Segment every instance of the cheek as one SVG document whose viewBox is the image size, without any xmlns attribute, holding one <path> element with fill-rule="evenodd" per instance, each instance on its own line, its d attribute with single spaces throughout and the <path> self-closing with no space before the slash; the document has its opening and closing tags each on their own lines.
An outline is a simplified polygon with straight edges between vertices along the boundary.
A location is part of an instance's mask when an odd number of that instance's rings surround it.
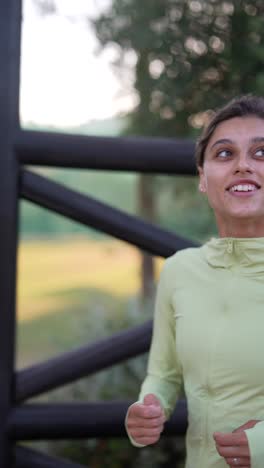
<svg viewBox="0 0 264 468">
<path fill-rule="evenodd" d="M 207 177 L 206 180 L 206 189 L 208 201 L 209 205 L 213 208 L 218 207 L 221 202 L 222 205 L 226 198 L 226 194 L 223 182 L 213 177 Z"/>
<path fill-rule="evenodd" d="M 217 192 L 215 191 L 217 190 L 212 190 L 211 191 L 210 186 L 207 191 L 207 199 L 209 204 L 212 208 L 216 208 L 218 206 L 219 202 L 219 197 Z"/>
</svg>

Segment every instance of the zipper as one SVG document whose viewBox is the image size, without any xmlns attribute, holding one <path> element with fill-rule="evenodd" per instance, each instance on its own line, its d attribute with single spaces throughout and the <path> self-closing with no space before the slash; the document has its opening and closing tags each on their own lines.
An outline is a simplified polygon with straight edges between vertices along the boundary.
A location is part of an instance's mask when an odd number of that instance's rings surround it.
<svg viewBox="0 0 264 468">
<path fill-rule="evenodd" d="M 226 322 L 225 314 L 220 313 L 217 322 L 215 322 L 214 330 L 216 330 L 212 336 L 210 343 L 208 365 L 207 374 L 205 384 L 205 388 L 207 400 L 206 402 L 204 424 L 204 435 L 205 433 L 204 441 L 204 445 L 203 449 L 204 455 L 203 466 L 207 466 L 206 465 L 208 454 L 207 448 L 210 444 L 211 440 L 209 441 L 210 436 L 208 430 L 209 432 L 209 416 L 214 400 L 214 396 L 212 392 L 212 376 L 213 364 L 215 359 L 215 355 L 221 341 L 221 337 L 223 333 L 225 328 Z M 228 240 L 228 253 L 231 253 L 233 249 L 233 244 L 232 240 Z M 227 283 L 226 292 L 229 291 L 230 285 L 229 278 L 227 278 Z"/>
<path fill-rule="evenodd" d="M 233 242 L 230 238 L 227 242 L 227 251 L 230 255 L 232 253 L 233 249 Z"/>
</svg>

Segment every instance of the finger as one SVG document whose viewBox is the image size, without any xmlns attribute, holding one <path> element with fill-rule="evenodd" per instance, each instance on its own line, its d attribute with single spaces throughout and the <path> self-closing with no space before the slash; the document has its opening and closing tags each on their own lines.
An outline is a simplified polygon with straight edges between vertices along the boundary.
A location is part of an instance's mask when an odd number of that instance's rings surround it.
<svg viewBox="0 0 264 468">
<path fill-rule="evenodd" d="M 149 419 L 163 416 L 162 408 L 155 405 L 148 405 L 140 404 L 140 403 L 131 407 L 130 414 L 136 417 Z"/>
<path fill-rule="evenodd" d="M 227 457 L 226 460 L 225 458 L 227 464 L 233 467 L 234 466 L 240 466 L 238 467 L 245 466 L 250 467 L 250 461 L 249 457 L 234 457 L 238 460 L 234 463 L 234 458 Z"/>
<path fill-rule="evenodd" d="M 250 457 L 250 455 L 248 447 L 236 447 L 238 446 L 230 447 L 218 445 L 217 448 L 218 453 L 223 457 L 225 458 L 229 457 L 236 458 L 246 457 Z"/>
<path fill-rule="evenodd" d="M 229 468 L 237 468 L 235 467 L 244 468 L 249 468 L 252 466 L 247 464 L 248 465 L 239 465 L 235 464 L 237 465 L 232 464 L 228 465 L 231 467 Z"/>
<path fill-rule="evenodd" d="M 242 465 L 235 464 L 235 466 L 233 463 L 229 465 L 230 464 L 226 463 L 231 467 L 229 468 L 237 468 L 235 467 L 244 468 L 250 468 L 251 466 L 250 464 Z"/>
<path fill-rule="evenodd" d="M 132 437 L 136 439 L 138 439 L 144 437 L 152 438 L 159 437 L 162 431 L 162 428 L 149 429 L 143 428 L 134 428 L 129 432 Z"/>
<path fill-rule="evenodd" d="M 249 429 L 254 427 L 259 421 L 260 423 L 260 420 L 250 420 L 248 421 L 244 424 L 240 426 L 232 431 L 233 433 L 238 432 L 244 431 L 245 429 Z"/>
<path fill-rule="evenodd" d="M 161 404 L 159 399 L 153 394 L 148 394 L 144 397 L 143 404 L 149 406 L 147 405 L 152 405 L 161 407 Z"/>
<path fill-rule="evenodd" d="M 159 436 L 157 437 L 140 437 L 136 439 L 133 439 L 138 443 L 144 445 L 151 445 L 157 443 L 160 437 Z"/>
<path fill-rule="evenodd" d="M 136 421 L 136 424 L 142 425 L 148 427 L 152 427 L 157 426 L 160 424 L 164 424 L 166 420 L 166 419 L 163 415 L 159 415 L 161 416 L 148 418 L 140 416 L 141 417 L 130 417 L 131 421 Z"/>
<path fill-rule="evenodd" d="M 245 432 L 226 433 L 214 432 L 213 436 L 216 442 L 221 445 L 234 446 L 240 446 L 244 445 L 244 446 L 248 445 L 248 441 Z"/>
<path fill-rule="evenodd" d="M 127 427 L 135 427 L 152 428 L 156 428 L 160 427 L 164 425 L 164 417 L 147 419 L 143 418 L 133 418 L 131 417 L 127 422 Z"/>
</svg>

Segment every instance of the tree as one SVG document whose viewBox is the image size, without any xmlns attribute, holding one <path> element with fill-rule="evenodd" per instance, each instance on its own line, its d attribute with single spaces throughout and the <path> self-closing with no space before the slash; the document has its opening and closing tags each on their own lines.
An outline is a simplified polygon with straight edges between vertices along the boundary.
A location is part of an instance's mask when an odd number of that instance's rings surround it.
<svg viewBox="0 0 264 468">
<path fill-rule="evenodd" d="M 175 137 L 193 137 L 206 122 L 213 109 L 236 95 L 252 92 L 261 95 L 264 90 L 264 74 L 262 64 L 264 56 L 264 38 L 262 33 L 264 26 L 264 3 L 260 0 L 155 0 L 155 2 L 142 2 L 142 0 L 113 0 L 108 10 L 93 23 L 98 38 L 103 48 L 112 42 L 119 46 L 119 57 L 114 65 L 124 67 L 126 55 L 132 51 L 137 57 L 134 86 L 138 96 L 138 105 L 131 114 L 126 134 Z M 158 216 L 156 206 L 154 202 L 157 177 L 139 176 L 140 214 L 151 220 L 156 220 Z M 176 178 L 178 192 L 184 190 L 188 205 L 196 190 L 193 180 L 186 181 Z M 153 269 L 144 255 L 143 260 L 143 290 L 147 291 Z M 208 217 L 205 216 L 206 224 L 208 228 Z M 193 209 L 189 217 L 191 221 L 193 214 Z M 175 191 L 175 181 L 171 187 Z"/>
<path fill-rule="evenodd" d="M 94 23 L 97 36 L 103 47 L 114 41 L 119 47 L 119 65 L 122 66 L 127 52 L 133 50 L 137 57 L 135 87 L 139 97 L 139 104 L 131 115 L 131 123 L 129 131 L 137 134 L 171 136 L 191 136 L 195 134 L 194 130 L 201 127 L 206 118 L 205 110 L 214 108 L 226 100 L 241 93 L 262 93 L 264 88 L 264 74 L 262 64 L 264 56 L 264 38 L 262 33 L 264 25 L 264 3 L 260 0 L 235 0 L 231 1 L 207 0 L 155 0 L 155 2 L 143 2 L 139 0 L 113 0 L 109 10 L 101 15 Z"/>
</svg>

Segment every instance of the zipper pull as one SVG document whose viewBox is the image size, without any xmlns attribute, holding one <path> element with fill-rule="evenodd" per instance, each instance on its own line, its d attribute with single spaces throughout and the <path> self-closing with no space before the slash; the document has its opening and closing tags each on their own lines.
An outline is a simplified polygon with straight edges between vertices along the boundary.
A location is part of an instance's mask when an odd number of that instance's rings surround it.
<svg viewBox="0 0 264 468">
<path fill-rule="evenodd" d="M 233 250 L 233 243 L 231 239 L 229 239 L 227 243 L 227 252 L 231 254 Z"/>
</svg>

